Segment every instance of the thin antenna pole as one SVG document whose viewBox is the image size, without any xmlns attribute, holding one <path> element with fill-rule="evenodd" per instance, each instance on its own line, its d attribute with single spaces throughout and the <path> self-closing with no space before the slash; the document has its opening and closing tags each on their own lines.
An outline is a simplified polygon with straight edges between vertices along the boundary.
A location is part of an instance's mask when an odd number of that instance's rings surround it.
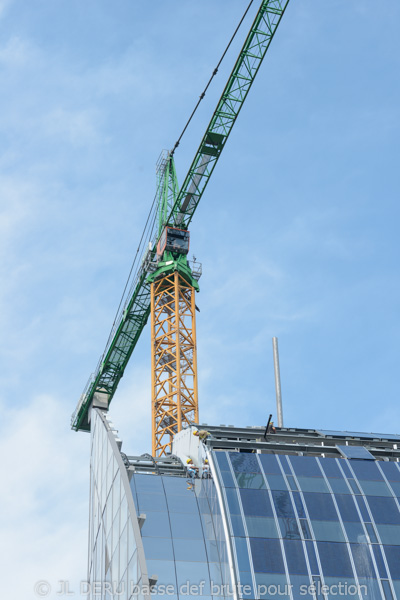
<svg viewBox="0 0 400 600">
<path fill-rule="evenodd" d="M 274 367 L 275 377 L 276 399 L 278 427 L 283 427 L 283 418 L 282 399 L 281 386 L 280 375 L 279 358 L 278 345 L 278 341 L 277 337 L 272 337 L 273 349 Z"/>
</svg>

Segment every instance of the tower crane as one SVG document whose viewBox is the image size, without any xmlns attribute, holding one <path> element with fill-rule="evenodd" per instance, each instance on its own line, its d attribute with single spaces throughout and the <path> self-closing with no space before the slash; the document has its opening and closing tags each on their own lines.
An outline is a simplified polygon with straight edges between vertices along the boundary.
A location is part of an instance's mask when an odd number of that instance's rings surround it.
<svg viewBox="0 0 400 600">
<path fill-rule="evenodd" d="M 72 429 L 76 431 L 90 431 L 90 408 L 94 406 L 108 408 L 143 329 L 151 315 L 152 361 L 152 452 L 154 456 L 161 456 L 171 450 L 173 436 L 184 427 L 198 420 L 197 371 L 195 313 L 195 291 L 199 290 L 198 280 L 201 274 L 201 267 L 198 262 L 190 263 L 187 258 L 189 247 L 189 226 L 211 176 L 290 0 L 262 0 L 260 6 L 183 183 L 179 187 L 174 160 L 175 149 L 162 154 L 157 165 L 157 190 L 151 213 L 154 222 L 150 228 L 150 242 L 133 277 L 133 283 L 124 304 L 119 311 L 105 349 L 82 394 L 72 418 Z"/>
</svg>

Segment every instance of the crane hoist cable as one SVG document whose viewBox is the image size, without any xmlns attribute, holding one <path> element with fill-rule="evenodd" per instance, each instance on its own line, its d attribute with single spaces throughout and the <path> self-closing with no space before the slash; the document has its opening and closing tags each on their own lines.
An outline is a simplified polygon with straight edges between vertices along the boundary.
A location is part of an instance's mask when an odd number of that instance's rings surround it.
<svg viewBox="0 0 400 600">
<path fill-rule="evenodd" d="M 175 151 L 179 145 L 182 138 L 184 134 L 199 106 L 201 102 L 204 98 L 209 87 L 213 79 L 216 75 L 221 64 L 223 60 L 242 24 L 254 0 L 251 0 L 244 13 L 221 57 L 208 82 L 188 120 L 183 130 L 169 155 L 173 156 Z"/>
<path fill-rule="evenodd" d="M 203 100 L 210 85 L 213 79 L 217 74 L 220 66 L 225 57 L 237 34 L 252 5 L 255 0 L 250 0 L 250 1 L 238 24 L 212 74 L 205 88 L 201 94 L 192 112 L 179 137 L 170 153 L 171 156 L 173 156 L 181 141 L 202 100 Z M 157 200 L 157 193 L 154 198 L 137 248 L 121 298 L 117 309 L 107 342 L 106 347 L 107 348 L 113 334 L 115 325 L 128 287 L 137 258 L 141 254 L 140 250 L 151 216 Z M 152 231 L 152 227 L 150 227 L 150 231 Z"/>
</svg>

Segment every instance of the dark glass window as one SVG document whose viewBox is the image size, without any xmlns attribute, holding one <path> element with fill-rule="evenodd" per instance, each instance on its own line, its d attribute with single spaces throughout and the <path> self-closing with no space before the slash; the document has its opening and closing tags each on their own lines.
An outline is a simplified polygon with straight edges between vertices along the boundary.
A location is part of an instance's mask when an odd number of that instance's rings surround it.
<svg viewBox="0 0 400 600">
<path fill-rule="evenodd" d="M 380 467 L 389 481 L 396 481 L 400 482 L 400 471 L 397 467 L 396 463 L 389 461 L 380 461 L 379 464 Z"/>
<path fill-rule="evenodd" d="M 212 453 L 216 459 L 220 469 L 225 471 L 229 471 L 230 469 L 227 457 L 226 452 L 220 451 L 216 451 Z"/>
<path fill-rule="evenodd" d="M 385 565 L 382 556 L 382 552 L 380 547 L 376 545 L 373 545 L 372 548 L 374 553 L 375 559 L 377 566 L 378 572 L 380 577 L 386 578 L 387 577 L 387 573 Z"/>
<path fill-rule="evenodd" d="M 317 545 L 321 563 L 323 574 L 327 577 L 353 577 L 353 572 L 346 544 L 335 542 L 317 542 Z"/>
<path fill-rule="evenodd" d="M 388 580 L 383 580 L 381 581 L 385 596 L 385 600 L 393 600 L 393 597 L 389 582 Z"/>
<path fill-rule="evenodd" d="M 243 537 L 246 535 L 245 534 L 242 517 L 238 515 L 230 514 L 230 518 L 232 525 L 233 534 L 234 536 Z"/>
<path fill-rule="evenodd" d="M 295 481 L 295 478 L 291 475 L 287 475 L 287 479 L 289 486 L 290 490 L 298 490 L 298 487 Z"/>
<path fill-rule="evenodd" d="M 338 463 L 343 470 L 346 477 L 353 477 L 353 475 L 349 468 L 348 463 L 346 459 L 339 459 L 339 463 Z"/>
<path fill-rule="evenodd" d="M 290 574 L 306 575 L 308 574 L 303 545 L 301 541 L 293 540 L 284 540 L 284 547 L 287 563 L 288 569 Z"/>
<path fill-rule="evenodd" d="M 322 477 L 322 474 L 315 457 L 297 456 L 291 456 L 289 459 L 292 465 L 297 476 L 314 477 Z"/>
<path fill-rule="evenodd" d="M 267 489 L 266 490 L 240 489 L 240 493 L 244 514 L 251 516 L 263 516 L 272 517 L 273 513 Z"/>
<path fill-rule="evenodd" d="M 159 512 L 155 512 L 147 511 L 146 514 L 146 518 L 142 527 L 141 532 L 143 537 L 147 536 L 152 537 L 159 537 L 163 538 L 171 536 L 171 533 L 169 521 L 167 513 Z"/>
<path fill-rule="evenodd" d="M 314 545 L 312 541 L 305 541 L 309 562 L 310 564 L 311 574 L 316 575 L 314 574 L 319 574 L 319 569 L 317 561 L 316 556 Z"/>
<path fill-rule="evenodd" d="M 272 493 L 274 503 L 276 511 L 278 517 L 291 517 L 295 518 L 295 515 L 291 500 L 290 495 L 288 491 L 280 490 L 273 490 Z"/>
<path fill-rule="evenodd" d="M 350 478 L 348 478 L 348 482 L 354 494 L 359 495 L 361 494 L 361 491 L 358 485 L 354 479 Z"/>
<path fill-rule="evenodd" d="M 278 459 L 280 462 L 285 473 L 285 474 L 290 475 L 292 474 L 292 472 L 286 456 L 285 455 L 281 455 Z"/>
<path fill-rule="evenodd" d="M 383 477 L 374 461 L 365 460 L 354 460 L 350 463 L 358 479 L 374 480 L 383 481 Z"/>
<path fill-rule="evenodd" d="M 286 517 L 284 518 L 279 518 L 279 522 L 281 534 L 282 538 L 287 539 L 301 539 L 296 519 L 294 518 Z"/>
<path fill-rule="evenodd" d="M 295 506 L 296 507 L 299 518 L 302 518 L 306 517 L 302 499 L 299 493 L 295 492 L 292 493 L 294 494 L 292 494 Z"/>
<path fill-rule="evenodd" d="M 281 471 L 275 455 L 269 454 L 260 454 L 259 457 L 261 463 L 264 471 L 266 474 L 270 473 L 271 474 L 281 474 Z"/>
<path fill-rule="evenodd" d="M 366 507 L 364 498 L 361 497 L 356 495 L 355 500 L 359 507 L 363 521 L 370 521 L 370 517 L 368 511 Z"/>
<path fill-rule="evenodd" d="M 164 489 L 162 483 L 162 478 L 154 475 L 135 474 L 134 476 L 136 487 L 137 493 L 139 494 L 142 492 L 155 493 L 159 493 L 164 494 Z"/>
<path fill-rule="evenodd" d="M 367 544 L 359 544 L 351 543 L 351 549 L 356 570 L 358 577 L 376 578 L 375 571 L 370 552 L 370 546 Z"/>
<path fill-rule="evenodd" d="M 359 515 L 353 498 L 351 495 L 340 494 L 336 494 L 335 496 L 339 511 L 343 521 L 358 522 L 360 521 Z"/>
<path fill-rule="evenodd" d="M 233 515 L 241 515 L 241 512 L 238 498 L 236 489 L 233 489 L 229 488 L 225 490 L 229 509 L 230 514 Z"/>
<path fill-rule="evenodd" d="M 171 495 L 178 495 L 187 497 L 188 495 L 187 486 L 187 482 L 185 478 L 173 477 L 167 476 L 162 477 L 165 492 L 168 497 Z"/>
<path fill-rule="evenodd" d="M 384 546 L 384 550 L 392 579 L 400 580 L 400 546 Z"/>
<path fill-rule="evenodd" d="M 322 493 L 305 492 L 304 497 L 307 507 L 309 514 L 310 519 L 325 520 L 338 520 L 338 516 L 332 499 L 330 495 Z"/>
<path fill-rule="evenodd" d="M 368 496 L 367 500 L 374 519 L 376 523 L 385 524 L 400 524 L 400 512 L 397 507 L 395 500 L 393 498 L 374 496 Z"/>
<path fill-rule="evenodd" d="M 246 539 L 242 538 L 234 538 L 235 545 L 237 558 L 238 563 L 239 571 L 250 571 L 249 553 Z"/>
<path fill-rule="evenodd" d="M 250 542 L 254 568 L 254 572 L 275 573 L 285 573 L 284 565 L 279 540 L 258 538 L 250 538 Z"/>
<path fill-rule="evenodd" d="M 300 525 L 304 539 L 308 540 L 312 539 L 312 537 L 311 532 L 308 523 L 309 522 L 305 519 L 300 519 Z"/>
<path fill-rule="evenodd" d="M 229 455 L 231 462 L 233 468 L 235 472 L 248 473 L 260 473 L 260 467 L 257 459 L 257 455 L 252 453 L 236 453 L 230 452 Z"/>
<path fill-rule="evenodd" d="M 221 477 L 226 488 L 232 488 L 236 487 L 234 480 L 230 471 L 221 471 Z"/>
<path fill-rule="evenodd" d="M 263 476 L 261 474 L 255 473 L 235 472 L 238 487 L 250 489 L 265 489 L 266 487 Z"/>
<path fill-rule="evenodd" d="M 371 543 L 378 543 L 375 530 L 373 524 L 369 522 L 366 522 L 365 525 Z"/>
<path fill-rule="evenodd" d="M 331 458 L 327 457 L 328 458 L 322 458 L 320 459 L 320 463 L 324 471 L 328 478 L 343 478 L 343 476 L 339 468 L 335 458 Z"/>
</svg>

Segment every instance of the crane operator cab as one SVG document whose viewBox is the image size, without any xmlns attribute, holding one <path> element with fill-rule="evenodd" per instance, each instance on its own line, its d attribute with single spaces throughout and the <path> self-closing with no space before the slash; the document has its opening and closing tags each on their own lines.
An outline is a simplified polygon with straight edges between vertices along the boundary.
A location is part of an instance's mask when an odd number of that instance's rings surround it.
<svg viewBox="0 0 400 600">
<path fill-rule="evenodd" d="M 176 254 L 188 254 L 189 250 L 190 235 L 189 231 L 168 226 L 166 226 L 161 236 L 157 246 L 157 254 L 160 258 L 166 250 Z"/>
</svg>

